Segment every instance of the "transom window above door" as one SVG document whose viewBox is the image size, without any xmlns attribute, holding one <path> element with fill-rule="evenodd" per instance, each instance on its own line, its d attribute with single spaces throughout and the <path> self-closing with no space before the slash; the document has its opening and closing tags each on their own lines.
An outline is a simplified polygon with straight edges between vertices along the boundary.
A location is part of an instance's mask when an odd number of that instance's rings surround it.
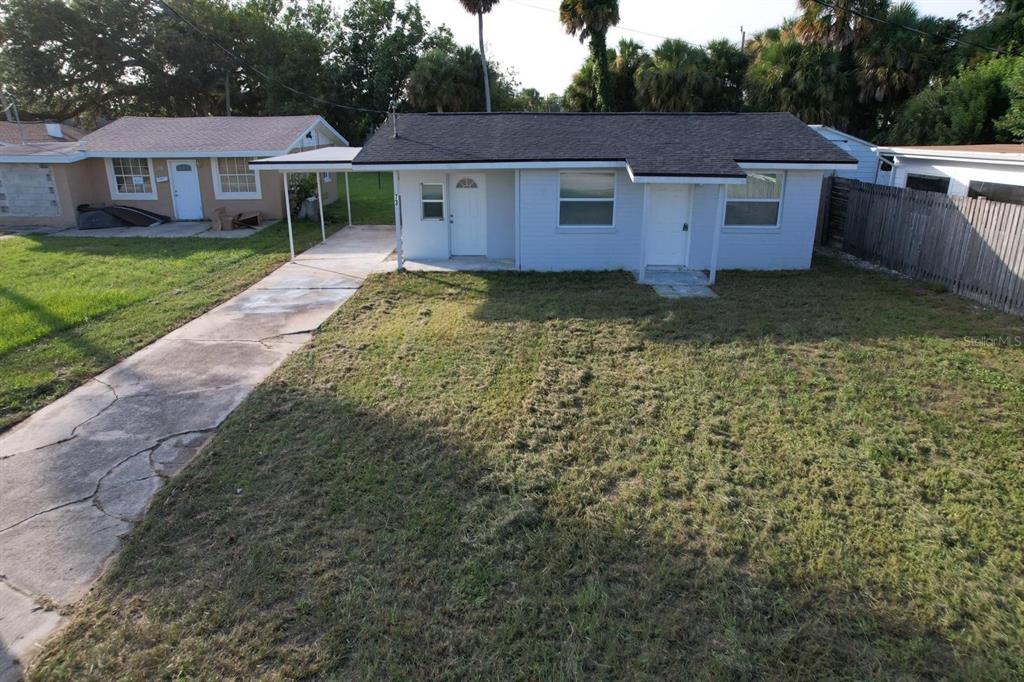
<svg viewBox="0 0 1024 682">
<path fill-rule="evenodd" d="M 611 228 L 614 224 L 615 172 L 561 172 L 560 177 L 559 200 L 559 227 L 579 228 L 592 227 Z"/>
<path fill-rule="evenodd" d="M 456 187 L 458 189 L 474 189 L 478 188 L 478 184 L 474 179 L 470 178 L 462 178 L 457 182 Z"/>
</svg>

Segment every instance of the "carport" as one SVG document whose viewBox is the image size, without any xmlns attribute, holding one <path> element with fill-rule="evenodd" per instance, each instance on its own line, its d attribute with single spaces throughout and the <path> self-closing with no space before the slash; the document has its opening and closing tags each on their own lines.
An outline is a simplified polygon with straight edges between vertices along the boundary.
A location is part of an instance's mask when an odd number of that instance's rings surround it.
<svg viewBox="0 0 1024 682">
<path fill-rule="evenodd" d="M 276 170 L 281 172 L 285 197 L 285 205 L 291 260 L 295 261 L 295 252 L 289 190 L 289 175 L 295 173 L 305 174 L 314 173 L 316 177 L 317 199 L 322 236 L 323 241 L 326 241 L 326 234 L 322 194 L 321 174 L 325 172 L 340 173 L 344 175 L 346 204 L 348 217 L 348 225 L 352 226 L 351 203 L 349 188 L 349 174 L 352 170 L 352 161 L 361 150 L 361 147 L 348 147 L 330 146 L 311 150 L 251 161 L 249 165 L 252 170 Z"/>
</svg>

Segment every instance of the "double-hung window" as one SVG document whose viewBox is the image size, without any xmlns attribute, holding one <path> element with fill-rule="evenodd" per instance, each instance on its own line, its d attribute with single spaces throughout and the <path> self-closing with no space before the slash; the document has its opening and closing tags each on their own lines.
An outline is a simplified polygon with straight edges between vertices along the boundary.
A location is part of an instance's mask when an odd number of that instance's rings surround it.
<svg viewBox="0 0 1024 682">
<path fill-rule="evenodd" d="M 724 225 L 728 226 L 747 227 L 777 227 L 779 223 L 785 173 L 772 173 L 750 172 L 744 185 L 728 185 Z"/>
<path fill-rule="evenodd" d="M 575 228 L 586 227 L 595 227 L 610 228 L 614 226 L 615 172 L 567 171 L 560 173 L 559 204 L 559 227 Z"/>
<path fill-rule="evenodd" d="M 148 158 L 111 158 L 108 164 L 108 176 L 112 199 L 156 199 L 156 194 L 151 163 Z"/>
<path fill-rule="evenodd" d="M 422 220 L 443 220 L 444 216 L 444 200 L 443 185 L 440 183 L 420 183 L 422 214 Z"/>
<path fill-rule="evenodd" d="M 214 159 L 213 172 L 215 195 L 217 199 L 256 199 L 261 198 L 259 175 L 256 171 L 249 168 L 249 163 L 251 159 L 243 157 L 223 157 Z"/>
</svg>

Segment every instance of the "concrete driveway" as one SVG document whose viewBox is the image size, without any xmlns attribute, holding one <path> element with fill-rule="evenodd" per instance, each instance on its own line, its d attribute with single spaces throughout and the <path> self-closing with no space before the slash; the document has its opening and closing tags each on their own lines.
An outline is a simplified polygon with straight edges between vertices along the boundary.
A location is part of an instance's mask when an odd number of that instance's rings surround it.
<svg viewBox="0 0 1024 682">
<path fill-rule="evenodd" d="M 395 244 L 391 227 L 352 227 L 339 232 L 237 296 L 173 332 L 96 377 L 0 437 L 0 681 L 20 678 L 19 660 L 26 661 L 62 621 L 54 607 L 81 599 L 144 513 L 153 495 L 189 462 L 242 400 L 356 291 L 368 274 L 379 270 Z"/>
</svg>

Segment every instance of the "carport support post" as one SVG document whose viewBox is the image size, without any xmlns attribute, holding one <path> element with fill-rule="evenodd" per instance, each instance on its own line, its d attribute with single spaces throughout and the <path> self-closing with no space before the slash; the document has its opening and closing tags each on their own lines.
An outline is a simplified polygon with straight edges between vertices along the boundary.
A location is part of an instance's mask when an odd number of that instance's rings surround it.
<svg viewBox="0 0 1024 682">
<path fill-rule="evenodd" d="M 349 179 L 349 173 L 345 171 L 344 176 L 345 184 L 346 200 L 348 220 L 348 226 L 352 227 L 352 213 L 350 196 Z"/>
<path fill-rule="evenodd" d="M 726 185 L 719 185 L 717 206 L 714 227 L 712 247 L 709 275 L 709 284 L 715 285 L 718 266 L 718 257 L 721 231 L 724 220 L 724 209 L 726 197 Z"/>
<path fill-rule="evenodd" d="M 292 225 L 292 219 L 290 209 L 290 204 L 288 178 L 288 173 L 283 171 L 282 175 L 285 198 L 285 203 L 290 251 L 292 262 L 295 258 L 295 252 Z"/>
<path fill-rule="evenodd" d="M 317 195 L 322 237 L 322 241 L 325 242 L 326 240 L 325 223 L 324 219 L 322 195 L 321 184 L 321 175 L 319 171 L 314 174 L 316 175 L 317 189 Z"/>
<path fill-rule="evenodd" d="M 396 244 L 396 254 L 397 270 L 402 271 L 404 264 L 404 260 L 402 247 L 401 216 L 401 199 L 399 181 L 400 179 L 398 171 L 393 171 L 393 184 L 394 196 L 395 218 Z"/>
</svg>

